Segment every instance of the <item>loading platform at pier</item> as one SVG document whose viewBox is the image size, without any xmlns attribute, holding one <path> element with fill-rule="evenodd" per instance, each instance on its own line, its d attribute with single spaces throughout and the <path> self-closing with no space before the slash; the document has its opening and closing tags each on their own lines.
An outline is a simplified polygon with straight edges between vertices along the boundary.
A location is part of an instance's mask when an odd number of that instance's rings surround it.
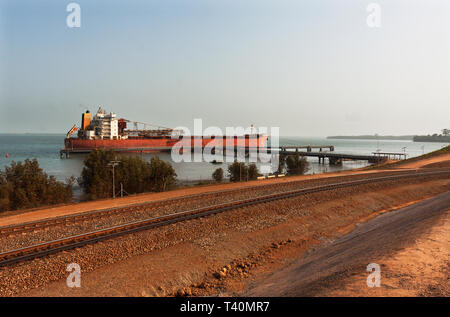
<svg viewBox="0 0 450 317">
<path fill-rule="evenodd" d="M 267 153 L 275 152 L 282 155 L 294 155 L 298 151 L 299 156 L 310 157 L 316 157 L 319 159 L 319 163 L 325 164 L 325 159 L 328 159 L 330 165 L 339 165 L 345 160 L 354 160 L 367 161 L 373 164 L 378 164 L 386 161 L 390 159 L 406 159 L 406 153 L 388 152 L 372 152 L 373 155 L 344 153 L 338 153 L 334 152 L 334 146 L 330 145 L 303 145 L 301 146 L 281 146 L 277 149 L 263 148 L 258 150 L 263 151 L 267 151 Z M 306 151 L 300 151 L 300 149 L 306 149 Z M 319 149 L 319 151 L 313 151 L 313 149 Z M 328 151 L 324 151 L 324 149 L 328 149 Z M 245 150 L 249 151 L 250 149 Z"/>
<path fill-rule="evenodd" d="M 377 164 L 385 161 L 388 159 L 387 156 L 377 155 L 350 154 L 343 153 L 327 152 L 312 152 L 298 151 L 300 156 L 315 157 L 319 158 L 319 163 L 325 164 L 325 159 L 328 159 L 330 165 L 336 165 L 340 164 L 345 160 L 356 160 L 367 161 L 370 163 Z M 292 155 L 296 153 L 295 151 L 280 150 L 278 154 L 287 155 Z"/>
</svg>

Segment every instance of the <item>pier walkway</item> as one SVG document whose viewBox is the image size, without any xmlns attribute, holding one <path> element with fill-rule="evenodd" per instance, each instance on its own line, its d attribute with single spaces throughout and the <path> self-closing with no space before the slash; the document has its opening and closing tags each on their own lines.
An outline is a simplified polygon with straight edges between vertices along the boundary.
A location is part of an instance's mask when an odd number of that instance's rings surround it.
<svg viewBox="0 0 450 317">
<path fill-rule="evenodd" d="M 334 165 L 341 164 L 343 160 L 360 160 L 367 161 L 370 163 L 380 163 L 387 160 L 388 158 L 387 156 L 377 155 L 350 154 L 330 152 L 312 152 L 298 151 L 299 155 L 302 156 L 314 157 L 318 157 L 320 163 L 325 164 L 325 159 L 328 159 L 330 165 Z M 280 150 L 278 154 L 288 155 L 292 155 L 296 153 L 295 151 Z"/>
<path fill-rule="evenodd" d="M 275 149 L 265 148 L 252 148 L 246 147 L 245 152 L 247 153 L 252 150 L 267 153 L 276 152 L 283 155 L 290 155 L 295 154 L 297 150 L 298 152 L 300 156 L 311 157 L 316 157 L 319 159 L 319 163 L 325 164 L 325 159 L 328 159 L 330 165 L 334 165 L 341 164 L 343 160 L 361 160 L 376 164 L 386 161 L 391 158 L 406 159 L 406 153 L 377 152 L 373 152 L 372 155 L 357 154 L 339 153 L 334 152 L 334 145 L 311 145 L 289 146 L 282 145 Z M 164 147 L 162 148 L 138 148 L 116 149 L 115 151 L 142 153 L 149 152 L 165 152 L 170 151 L 170 147 Z M 92 149 L 63 149 L 59 152 L 62 159 L 65 155 L 67 159 L 71 153 L 89 153 Z M 243 149 L 235 146 L 234 151 L 242 150 Z M 298 151 L 298 150 L 306 149 L 306 151 Z M 313 151 L 313 149 L 319 149 L 319 151 Z"/>
</svg>

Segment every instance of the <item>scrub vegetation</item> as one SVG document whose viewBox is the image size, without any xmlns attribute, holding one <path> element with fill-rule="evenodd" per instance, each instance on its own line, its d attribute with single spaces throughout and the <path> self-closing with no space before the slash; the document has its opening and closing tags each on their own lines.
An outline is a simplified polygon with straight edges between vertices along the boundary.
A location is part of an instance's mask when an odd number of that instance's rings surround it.
<svg viewBox="0 0 450 317">
<path fill-rule="evenodd" d="M 58 181 L 53 176 L 49 176 L 40 168 L 37 159 L 30 160 L 28 159 L 23 162 L 12 162 L 10 166 L 6 166 L 0 173 L 0 211 L 23 209 L 33 208 L 48 205 L 67 203 L 72 201 L 72 187 L 74 180 L 73 178 L 68 179 L 65 183 Z"/>
<path fill-rule="evenodd" d="M 89 154 L 84 163 L 84 167 L 78 182 L 86 194 L 88 199 L 108 198 L 113 196 L 113 168 L 110 163 L 117 162 L 117 164 L 114 168 L 114 191 L 118 194 L 122 185 L 127 194 L 132 194 L 146 192 L 158 192 L 170 189 L 175 185 L 177 175 L 170 164 L 156 157 L 152 157 L 149 162 L 144 160 L 138 156 L 122 156 L 118 157 L 114 151 L 96 150 Z"/>
</svg>

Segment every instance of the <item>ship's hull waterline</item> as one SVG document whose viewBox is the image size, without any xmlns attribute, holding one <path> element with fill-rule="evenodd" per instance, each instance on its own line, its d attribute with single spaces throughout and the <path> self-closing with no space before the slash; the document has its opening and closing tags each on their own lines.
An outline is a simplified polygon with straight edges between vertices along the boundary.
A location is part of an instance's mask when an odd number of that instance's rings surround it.
<svg viewBox="0 0 450 317">
<path fill-rule="evenodd" d="M 211 137 L 185 137 L 172 139 L 168 137 L 140 138 L 133 138 L 113 140 L 107 139 L 93 139 L 69 138 L 65 139 L 65 146 L 64 150 L 73 153 L 85 153 L 97 149 L 102 149 L 119 151 L 124 152 L 150 152 L 169 151 L 175 146 L 181 150 L 191 148 L 200 147 L 204 148 L 206 147 L 218 149 L 227 147 L 240 148 L 263 148 L 266 146 L 268 135 L 261 135 L 247 136 L 227 137 L 221 137 L 217 138 Z"/>
</svg>

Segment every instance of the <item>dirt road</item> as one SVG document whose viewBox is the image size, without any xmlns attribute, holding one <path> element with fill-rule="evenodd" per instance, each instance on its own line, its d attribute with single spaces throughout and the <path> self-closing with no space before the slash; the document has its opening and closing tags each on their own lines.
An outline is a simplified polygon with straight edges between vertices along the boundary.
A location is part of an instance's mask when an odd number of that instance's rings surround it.
<svg viewBox="0 0 450 317">
<path fill-rule="evenodd" d="M 366 272 L 366 266 L 383 258 L 387 259 L 391 255 L 403 250 L 412 244 L 417 243 L 414 239 L 440 223 L 450 208 L 450 190 L 437 196 L 411 206 L 387 213 L 361 225 L 355 230 L 330 244 L 319 248 L 290 266 L 271 275 L 262 282 L 255 285 L 243 295 L 248 296 L 325 296 L 332 294 L 357 296 L 366 294 L 368 288 L 365 279 L 359 279 L 361 285 L 359 287 L 365 291 L 361 293 L 345 294 L 335 291 L 342 289 L 346 279 L 356 275 L 369 276 Z M 446 235 L 443 244 L 436 255 L 436 261 L 442 260 L 444 270 L 448 262 L 449 256 L 447 243 L 448 235 Z M 427 275 L 424 267 L 413 267 L 410 262 L 407 266 L 410 270 L 415 268 L 418 277 Z M 444 292 L 447 292 L 448 281 L 444 276 L 443 283 L 447 285 Z M 381 274 L 385 269 L 386 264 L 381 264 Z M 397 275 L 408 275 L 403 272 L 396 272 Z M 387 296 L 387 294 L 382 292 L 376 295 Z M 436 271 L 442 271 L 438 267 Z"/>
</svg>

